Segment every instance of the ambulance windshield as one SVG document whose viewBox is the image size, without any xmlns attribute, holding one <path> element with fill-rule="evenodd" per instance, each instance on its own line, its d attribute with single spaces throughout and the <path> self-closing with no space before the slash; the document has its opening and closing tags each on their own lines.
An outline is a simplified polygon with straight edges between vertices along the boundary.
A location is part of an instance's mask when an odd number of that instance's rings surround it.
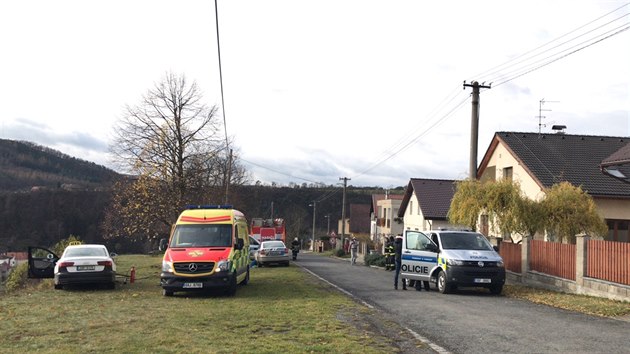
<svg viewBox="0 0 630 354">
<path fill-rule="evenodd" d="M 442 233 L 441 236 L 442 248 L 445 249 L 479 250 L 482 251 L 492 251 L 493 249 L 491 245 L 483 235 L 477 233 L 473 233 L 469 232 L 463 233 L 450 232 L 448 233 Z"/>
<path fill-rule="evenodd" d="M 174 234 L 171 241 L 170 247 L 174 248 L 191 247 L 230 247 L 232 244 L 232 225 L 228 224 L 200 224 L 189 224 L 187 225 L 178 225 L 175 230 Z"/>
</svg>

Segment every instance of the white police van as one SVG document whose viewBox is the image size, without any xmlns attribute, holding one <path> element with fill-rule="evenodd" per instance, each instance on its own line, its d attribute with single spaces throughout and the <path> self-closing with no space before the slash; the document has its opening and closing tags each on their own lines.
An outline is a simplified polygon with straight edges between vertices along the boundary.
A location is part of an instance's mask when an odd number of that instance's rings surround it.
<svg viewBox="0 0 630 354">
<path fill-rule="evenodd" d="M 423 282 L 425 289 L 429 289 L 429 283 L 435 283 L 441 293 L 455 292 L 458 286 L 467 287 L 486 287 L 494 294 L 501 294 L 505 280 L 505 270 L 503 261 L 496 248 L 489 243 L 485 236 L 477 232 L 456 230 L 440 230 L 418 231 L 406 230 L 403 235 L 401 274 L 403 281 L 407 279 L 417 283 Z"/>
</svg>

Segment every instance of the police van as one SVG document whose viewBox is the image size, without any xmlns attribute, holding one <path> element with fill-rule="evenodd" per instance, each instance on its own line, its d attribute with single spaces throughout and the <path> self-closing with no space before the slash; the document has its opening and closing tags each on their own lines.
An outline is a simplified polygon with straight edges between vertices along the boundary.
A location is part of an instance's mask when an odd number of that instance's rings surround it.
<svg viewBox="0 0 630 354">
<path fill-rule="evenodd" d="M 403 235 L 402 251 L 401 276 L 403 280 L 407 279 L 413 282 L 423 282 L 425 289 L 429 289 L 429 284 L 433 282 L 441 293 L 450 293 L 456 291 L 458 286 L 465 287 L 484 287 L 489 289 L 492 294 L 501 294 L 505 280 L 505 270 L 503 261 L 496 248 L 492 246 L 485 236 L 477 232 L 457 230 L 437 230 L 421 231 L 406 230 Z"/>
</svg>

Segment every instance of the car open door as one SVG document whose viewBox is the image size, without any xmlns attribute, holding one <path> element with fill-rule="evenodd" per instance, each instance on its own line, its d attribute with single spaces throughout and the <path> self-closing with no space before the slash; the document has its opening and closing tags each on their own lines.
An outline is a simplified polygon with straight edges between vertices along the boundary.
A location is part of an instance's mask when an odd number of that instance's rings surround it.
<svg viewBox="0 0 630 354">
<path fill-rule="evenodd" d="M 54 268 L 59 257 L 51 251 L 47 249 L 39 247 L 32 247 L 28 246 L 28 278 L 54 278 Z"/>
</svg>

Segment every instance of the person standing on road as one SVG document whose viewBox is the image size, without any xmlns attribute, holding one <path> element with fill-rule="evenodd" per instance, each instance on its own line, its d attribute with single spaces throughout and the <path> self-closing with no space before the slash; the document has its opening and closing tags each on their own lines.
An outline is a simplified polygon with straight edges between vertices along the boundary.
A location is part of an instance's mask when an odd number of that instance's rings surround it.
<svg viewBox="0 0 630 354">
<path fill-rule="evenodd" d="M 355 265 L 356 263 L 358 248 L 358 242 L 355 237 L 352 237 L 351 241 L 350 242 L 349 247 L 351 254 L 351 265 Z"/>
<path fill-rule="evenodd" d="M 395 252 L 394 241 L 395 241 L 393 236 L 388 236 L 390 237 L 385 240 L 387 240 L 385 244 L 385 269 L 388 270 L 394 270 L 395 268 Z"/>
<path fill-rule="evenodd" d="M 394 281 L 395 289 L 396 291 L 398 288 L 398 281 L 401 268 L 402 260 L 402 235 L 398 235 L 394 241 L 395 265 L 395 277 Z M 402 290 L 407 290 L 405 279 L 402 279 Z"/>
</svg>

